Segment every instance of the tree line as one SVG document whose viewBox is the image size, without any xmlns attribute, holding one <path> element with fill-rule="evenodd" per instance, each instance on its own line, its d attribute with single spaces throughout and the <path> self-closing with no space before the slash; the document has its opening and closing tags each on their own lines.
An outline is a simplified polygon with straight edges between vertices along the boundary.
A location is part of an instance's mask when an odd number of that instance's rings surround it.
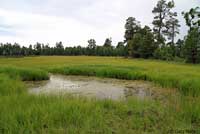
<svg viewBox="0 0 200 134">
<path fill-rule="evenodd" d="M 69 47 L 64 47 L 63 43 L 62 42 L 58 42 L 54 45 L 56 46 L 51 48 L 49 44 L 36 43 L 35 45 L 29 45 L 29 47 L 25 47 L 25 46 L 22 47 L 17 43 L 12 44 L 10 43 L 3 44 L 2 42 L 0 45 L 0 55 L 5 56 L 30 56 L 37 55 L 35 56 L 44 55 L 57 55 L 76 56 L 80 55 L 97 56 L 126 56 L 125 49 L 124 51 L 125 47 L 123 44 L 124 43 L 119 43 L 116 47 L 112 46 L 111 41 L 112 43 L 111 39 L 107 38 L 103 46 L 98 46 L 96 45 L 96 41 L 93 39 L 88 40 L 88 46 L 86 47 L 79 46 Z"/>
<path fill-rule="evenodd" d="M 175 42 L 176 37 L 179 33 L 180 26 L 179 21 L 177 18 L 178 14 L 174 11 L 175 3 L 174 1 L 159 0 L 151 12 L 154 14 L 154 18 L 152 22 L 153 26 L 152 30 L 149 26 L 141 26 L 140 20 L 139 22 L 135 17 L 130 17 L 126 20 L 125 27 L 124 41 L 119 41 L 115 48 L 112 44 L 112 38 L 107 38 L 104 44 L 100 46 L 96 44 L 95 38 L 88 40 L 88 47 L 75 46 L 77 47 L 64 47 L 63 42 L 57 42 L 53 48 L 48 44 L 37 43 L 34 45 L 29 45 L 29 47 L 20 46 L 20 45 L 16 43 L 12 44 L 8 43 L 4 44 L 0 43 L 0 55 L 7 56 L 18 56 L 41 55 L 77 55 L 110 56 L 121 56 L 137 58 L 144 58 L 146 59 L 151 58 L 165 60 L 175 60 L 180 59 L 190 63 L 200 63 L 200 7 L 193 8 L 188 11 L 182 13 L 182 14 L 189 29 L 187 34 L 183 39 L 179 39 Z"/>
</svg>

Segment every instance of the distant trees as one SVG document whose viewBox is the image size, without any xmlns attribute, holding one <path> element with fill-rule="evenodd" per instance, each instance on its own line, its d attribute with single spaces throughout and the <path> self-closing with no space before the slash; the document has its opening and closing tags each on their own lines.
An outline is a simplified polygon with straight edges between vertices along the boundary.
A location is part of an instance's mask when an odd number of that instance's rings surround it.
<svg viewBox="0 0 200 134">
<path fill-rule="evenodd" d="M 87 49 L 88 51 L 88 55 L 95 55 L 96 43 L 95 39 L 91 39 L 89 40 L 88 41 L 88 45 Z"/>
<path fill-rule="evenodd" d="M 16 43 L 13 43 L 15 44 L 11 47 L 13 47 L 13 51 L 11 53 L 12 55 L 19 56 L 23 49 L 21 51 L 20 45 Z"/>
<path fill-rule="evenodd" d="M 175 52 L 175 56 L 182 58 L 184 58 L 184 40 L 178 39 L 178 41 L 176 43 Z"/>
<path fill-rule="evenodd" d="M 102 46 L 107 47 L 111 47 L 112 45 L 112 39 L 111 38 L 107 38 L 105 41 L 104 45 Z"/>
<path fill-rule="evenodd" d="M 95 39 L 92 39 L 88 40 L 88 48 L 91 49 L 95 49 L 96 47 L 96 43 Z"/>
<path fill-rule="evenodd" d="M 156 43 L 158 44 L 158 48 L 157 49 L 154 53 L 154 57 L 158 59 L 167 60 L 172 60 L 179 55 L 176 55 L 181 52 L 177 52 L 177 47 L 175 43 L 175 38 L 179 32 L 179 26 L 180 28 L 179 22 L 177 18 L 177 13 L 172 11 L 172 10 L 175 6 L 175 2 L 173 0 L 168 2 L 165 0 L 159 0 L 156 6 L 152 11 L 152 12 L 155 16 L 153 22 L 154 27 L 153 27 Z M 167 44 L 166 41 L 169 41 Z"/>
<path fill-rule="evenodd" d="M 165 0 L 159 0 L 157 4 L 154 8 L 152 12 L 155 16 L 153 22 L 153 33 L 150 27 L 146 26 L 142 28 L 139 21 L 137 21 L 134 17 L 130 17 L 126 20 L 125 29 L 125 34 L 124 36 L 126 45 L 124 49 L 126 55 L 130 57 L 139 58 L 154 58 L 164 60 L 173 60 L 179 58 L 184 58 L 187 62 L 194 63 L 200 63 L 200 7 L 194 8 L 187 12 L 183 12 L 184 17 L 186 21 L 186 23 L 189 27 L 188 35 L 182 40 L 179 39 L 175 44 L 175 38 L 179 33 L 180 24 L 177 18 L 177 13 L 171 10 L 176 6 L 173 0 L 168 2 Z"/>
<path fill-rule="evenodd" d="M 36 55 L 41 55 L 42 53 L 42 48 L 41 44 L 37 42 L 34 46 L 35 54 Z"/>
<path fill-rule="evenodd" d="M 194 63 L 192 64 L 200 63 L 200 33 L 199 29 L 195 28 L 191 30 L 188 33 L 187 38 L 186 36 L 185 47 L 185 55 L 187 62 Z"/>
<path fill-rule="evenodd" d="M 125 36 L 124 34 L 126 46 L 124 49 L 126 51 L 127 51 L 128 56 L 138 58 L 146 58 L 153 57 L 153 53 L 156 48 L 157 48 L 155 43 L 154 40 L 154 36 L 150 27 L 146 26 L 143 28 L 142 29 L 139 21 L 137 21 L 134 17 L 130 17 L 126 20 L 125 29 Z"/>
<path fill-rule="evenodd" d="M 123 42 L 119 43 L 120 44 L 116 47 L 112 46 L 110 38 L 107 38 L 104 44 L 101 46 L 96 45 L 96 41 L 94 39 L 90 39 L 88 42 L 88 46 L 86 47 L 77 46 L 75 47 L 65 47 L 64 49 L 64 46 L 62 42 L 57 42 L 54 47 L 50 47 L 49 44 L 43 45 L 45 44 L 39 43 L 34 44 L 36 45 L 30 45 L 27 47 L 22 47 L 18 44 L 16 43 L 12 44 L 8 43 L 5 44 L 1 43 L 0 46 L 0 55 L 5 56 L 17 56 L 15 57 L 22 56 L 27 56 L 38 55 L 36 56 L 43 55 L 60 55 L 75 56 L 79 55 L 100 56 L 125 56 L 125 47 Z"/>
<path fill-rule="evenodd" d="M 200 63 L 200 8 L 198 7 L 194 8 L 193 8 L 188 12 L 183 12 L 184 17 L 186 21 L 186 23 L 189 28 L 188 35 L 186 37 L 184 49 L 185 51 L 185 57 L 188 63 L 189 62 L 194 64 L 199 63 Z"/>
<path fill-rule="evenodd" d="M 127 56 L 127 52 L 126 48 L 124 44 L 124 42 L 118 42 L 118 43 L 115 50 L 116 50 L 116 53 L 120 55 L 118 56 Z"/>
<path fill-rule="evenodd" d="M 137 31 L 138 32 L 134 34 L 131 40 L 129 40 L 127 45 L 128 45 L 129 56 L 131 56 L 137 58 L 148 58 L 153 57 L 153 54 L 155 50 L 157 47 L 154 41 L 154 37 L 152 32 L 151 31 L 150 27 L 146 26 L 143 28 L 141 28 Z"/>
<path fill-rule="evenodd" d="M 26 47 L 16 43 L 12 44 L 10 43 L 0 44 L 0 55 L 7 56 L 18 56 L 41 55 L 63 55 L 74 56 L 78 55 L 111 56 L 121 56 L 137 58 L 151 58 L 165 60 L 184 60 L 187 62 L 197 64 L 195 63 L 200 63 L 200 7 L 193 8 L 188 11 L 182 13 L 185 20 L 187 26 L 189 27 L 188 34 L 183 40 L 179 39 L 176 43 L 176 37 L 179 33 L 180 26 L 177 17 L 177 13 L 172 9 L 175 7 L 175 3 L 173 0 L 169 1 L 165 0 L 159 0 L 156 5 L 151 12 L 154 14 L 153 26 L 153 30 L 148 26 L 141 26 L 140 22 L 133 17 L 127 17 L 125 25 L 124 41 L 120 41 L 116 46 L 117 47 L 113 46 L 111 38 L 106 38 L 104 43 L 100 46 L 96 43 L 95 39 L 89 39 L 86 47 L 79 46 L 69 47 L 64 47 L 63 42 L 57 42 L 53 48 L 48 44 L 43 44 L 38 42 L 32 46 L 32 44 Z"/>
<path fill-rule="evenodd" d="M 54 50 L 55 55 L 64 55 L 64 47 L 62 42 L 57 42 L 55 47 Z M 48 45 L 46 48 L 48 49 Z"/>
</svg>

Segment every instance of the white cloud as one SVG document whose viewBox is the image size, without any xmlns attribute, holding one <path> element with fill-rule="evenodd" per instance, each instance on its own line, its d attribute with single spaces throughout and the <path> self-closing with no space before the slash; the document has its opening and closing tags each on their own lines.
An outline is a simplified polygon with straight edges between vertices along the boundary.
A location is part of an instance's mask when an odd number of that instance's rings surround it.
<svg viewBox="0 0 200 134">
<path fill-rule="evenodd" d="M 106 39 L 105 35 L 111 36 L 112 30 L 110 29 L 118 28 L 114 25 L 107 29 L 101 28 L 103 29 L 99 29 L 95 27 L 90 26 L 84 23 L 80 23 L 80 22 L 74 19 L 61 17 L 42 15 L 28 13 L 16 12 L 1 10 L 0 11 L 0 16 L 3 16 L 4 22 L 5 23 L 13 26 L 12 31 L 16 32 L 16 36 L 0 36 L 0 40 L 4 42 L 19 42 L 24 44 L 29 43 L 41 42 L 46 43 L 48 42 L 52 44 L 58 41 L 62 41 L 67 44 L 70 45 L 86 45 L 88 39 L 91 38 L 97 38 L 100 44 L 101 39 Z M 105 34 L 105 30 L 107 30 L 106 32 Z"/>
<path fill-rule="evenodd" d="M 119 41 L 123 41 L 124 28 L 124 24 L 127 17 L 132 16 L 136 17 L 144 25 L 151 25 L 153 15 L 151 12 L 157 1 L 158 0 L 94 0 L 75 0 L 71 1 L 61 0 L 28 0 L 15 0 L 17 1 L 9 0 L 1 0 L 0 11 L 0 42 L 18 42 L 27 45 L 31 43 L 39 42 L 55 44 L 55 42 L 59 41 L 63 41 L 67 45 L 86 45 L 89 38 L 95 38 L 100 46 L 108 36 L 113 38 L 113 43 L 115 44 Z M 187 29 L 184 25 L 184 20 L 180 14 L 182 10 L 187 10 L 192 7 L 200 5 L 200 1 L 196 0 L 175 0 L 177 6 L 175 10 L 179 12 L 179 18 L 181 21 L 182 26 L 181 29 L 181 38 L 187 33 Z M 10 26 L 3 29 L 8 31 L 6 35 L 1 35 L 6 32 L 1 32 L 3 25 Z"/>
</svg>

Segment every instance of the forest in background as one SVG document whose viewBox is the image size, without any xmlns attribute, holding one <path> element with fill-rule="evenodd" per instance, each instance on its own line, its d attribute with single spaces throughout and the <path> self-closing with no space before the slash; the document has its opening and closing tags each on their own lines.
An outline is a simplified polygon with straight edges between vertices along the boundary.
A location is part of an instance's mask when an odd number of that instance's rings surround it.
<svg viewBox="0 0 200 134">
<path fill-rule="evenodd" d="M 176 6 L 174 1 L 159 0 L 154 8 L 153 7 L 152 13 L 154 14 L 154 18 L 152 22 L 153 26 L 152 30 L 149 26 L 141 26 L 140 21 L 133 17 L 129 17 L 126 21 L 125 26 L 124 41 L 120 41 L 114 46 L 111 38 L 106 38 L 104 45 L 97 45 L 95 39 L 88 40 L 88 46 L 86 47 L 79 46 L 69 47 L 64 47 L 63 42 L 57 42 L 53 48 L 49 44 L 37 43 L 33 45 L 29 45 L 28 47 L 22 46 L 17 43 L 12 44 L 10 43 L 0 44 L 0 56 L 23 56 L 46 55 L 59 55 L 74 56 L 78 55 L 99 56 L 120 56 L 138 58 L 153 59 L 168 60 L 183 61 L 195 64 L 200 62 L 200 7 L 193 8 L 188 11 L 183 11 L 182 14 L 185 19 L 186 24 L 189 28 L 188 33 L 183 39 L 179 39 L 175 42 L 176 37 L 179 33 L 180 24 L 177 18 L 177 12 L 173 11 L 173 8 Z"/>
</svg>

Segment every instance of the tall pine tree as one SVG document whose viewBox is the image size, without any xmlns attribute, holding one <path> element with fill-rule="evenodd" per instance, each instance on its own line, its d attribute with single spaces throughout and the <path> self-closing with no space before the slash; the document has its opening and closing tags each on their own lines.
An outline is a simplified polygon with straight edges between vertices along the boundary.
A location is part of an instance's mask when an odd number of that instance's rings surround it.
<svg viewBox="0 0 200 134">
<path fill-rule="evenodd" d="M 166 2 L 166 0 L 159 0 L 157 4 L 154 8 L 152 12 L 155 16 L 153 21 L 152 23 L 154 26 L 153 31 L 154 29 L 154 34 L 158 44 L 161 45 L 159 44 L 164 44 L 165 40 L 164 34 L 167 32 L 166 27 L 166 19 L 168 18 L 170 14 L 170 11 L 173 7 L 174 9 L 174 1 Z"/>
</svg>

